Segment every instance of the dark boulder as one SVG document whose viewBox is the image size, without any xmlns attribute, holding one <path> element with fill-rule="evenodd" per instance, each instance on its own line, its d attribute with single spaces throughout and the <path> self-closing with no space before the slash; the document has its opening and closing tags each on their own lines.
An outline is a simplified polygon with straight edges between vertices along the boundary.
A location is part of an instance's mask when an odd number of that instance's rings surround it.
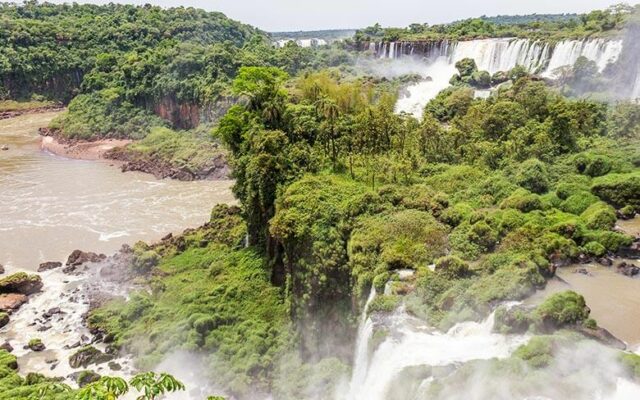
<svg viewBox="0 0 640 400">
<path fill-rule="evenodd" d="M 92 371 L 78 371 L 80 372 L 75 372 L 69 375 L 68 378 L 76 382 L 81 388 L 98 381 L 101 377 L 100 375 Z"/>
<path fill-rule="evenodd" d="M 503 334 L 519 334 L 527 332 L 533 321 L 530 315 L 530 309 L 520 306 L 508 307 L 510 308 L 504 307 L 498 308 L 495 313 L 494 325 L 493 330 Z"/>
<path fill-rule="evenodd" d="M 62 263 L 60 262 L 46 262 L 40 264 L 37 270 L 37 272 L 43 272 L 54 269 L 62 267 Z"/>
<path fill-rule="evenodd" d="M 73 368 L 78 368 L 82 367 L 85 368 L 92 364 L 99 364 L 104 363 L 110 361 L 113 357 L 109 355 L 104 353 L 92 346 L 86 346 L 75 353 L 69 357 L 69 365 Z"/>
<path fill-rule="evenodd" d="M 3 350 L 9 353 L 10 353 L 14 350 L 10 343 L 7 341 L 0 345 L 0 350 Z"/>
<path fill-rule="evenodd" d="M 603 258 L 598 259 L 598 263 L 602 265 L 607 267 L 611 267 L 613 265 L 613 261 L 611 258 L 605 257 L 601 257 Z"/>
<path fill-rule="evenodd" d="M 69 256 L 65 265 L 69 267 L 76 267 L 86 263 L 95 263 L 100 262 L 106 259 L 106 255 L 102 254 L 98 254 L 91 252 L 84 252 L 80 250 L 74 250 Z"/>
<path fill-rule="evenodd" d="M 580 274 L 588 276 L 592 276 L 592 275 L 588 270 L 587 268 L 576 268 L 574 271 L 574 273 Z"/>
<path fill-rule="evenodd" d="M 627 258 L 640 259 L 640 239 L 636 239 L 630 246 L 621 248 L 618 252 L 618 255 L 624 258 Z"/>
<path fill-rule="evenodd" d="M 0 328 L 1 328 L 7 325 L 10 321 L 9 315 L 8 314 L 4 312 L 0 312 Z"/>
<path fill-rule="evenodd" d="M 616 272 L 629 277 L 634 277 L 640 274 L 640 268 L 633 264 L 627 263 L 628 262 L 623 262 L 617 266 L 616 267 Z"/>
<path fill-rule="evenodd" d="M 617 338 L 615 336 L 605 329 L 600 327 L 593 327 L 593 328 L 581 325 L 575 327 L 575 330 L 581 333 L 585 336 L 589 338 L 597 341 L 607 346 L 615 348 L 621 350 L 625 350 L 627 346 L 624 342 Z"/>
</svg>

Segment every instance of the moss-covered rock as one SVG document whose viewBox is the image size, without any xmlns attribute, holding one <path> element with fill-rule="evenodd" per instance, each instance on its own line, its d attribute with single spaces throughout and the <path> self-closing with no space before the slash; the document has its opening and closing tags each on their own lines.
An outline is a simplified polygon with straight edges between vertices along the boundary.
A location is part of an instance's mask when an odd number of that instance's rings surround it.
<svg viewBox="0 0 640 400">
<path fill-rule="evenodd" d="M 368 312 L 369 314 L 380 313 L 390 313 L 394 311 L 399 306 L 400 302 L 400 297 L 393 295 L 382 295 L 375 298 L 369 305 Z"/>
<path fill-rule="evenodd" d="M 92 383 L 99 381 L 101 378 L 101 376 L 93 371 L 87 370 L 74 374 L 74 379 L 80 388 L 82 388 Z"/>
<path fill-rule="evenodd" d="M 543 203 L 541 199 L 538 195 L 532 193 L 524 189 L 522 189 L 513 193 L 508 197 L 500 204 L 501 208 L 511 208 L 516 209 L 522 212 L 527 213 L 535 210 L 539 210 L 543 209 Z"/>
<path fill-rule="evenodd" d="M 27 348 L 35 352 L 40 352 L 45 350 L 46 348 L 45 344 L 43 343 L 41 339 L 37 338 L 34 338 L 29 341 L 27 345 Z"/>
<path fill-rule="evenodd" d="M 534 310 L 534 317 L 537 328 L 546 332 L 553 331 L 568 326 L 580 324 L 589 318 L 590 311 L 586 304 L 584 297 L 572 291 L 566 291 L 552 295 Z"/>
<path fill-rule="evenodd" d="M 104 363 L 110 361 L 113 357 L 107 354 L 106 354 L 92 346 L 87 346 L 77 351 L 69 357 L 69 364 L 71 368 L 86 368 L 92 364 L 99 364 Z"/>
<path fill-rule="evenodd" d="M 516 181 L 518 185 L 534 193 L 539 194 L 545 193 L 548 190 L 549 182 L 548 178 L 549 174 L 546 165 L 538 159 L 529 159 L 521 164 L 516 175 Z"/>
<path fill-rule="evenodd" d="M 588 207 L 581 215 L 581 218 L 585 223 L 588 228 L 596 230 L 608 230 L 614 227 L 617 220 L 615 209 L 603 202 L 597 202 Z"/>
<path fill-rule="evenodd" d="M 435 264 L 435 272 L 449 279 L 458 279 L 468 277 L 470 273 L 469 265 L 465 262 L 459 258 L 454 256 L 447 256 L 437 260 Z"/>
<path fill-rule="evenodd" d="M 517 334 L 526 332 L 529 328 L 533 321 L 530 315 L 530 310 L 520 307 L 504 307 L 504 306 L 497 309 L 495 313 L 494 327 L 494 331 L 504 334 Z"/>
<path fill-rule="evenodd" d="M 640 172 L 634 172 L 625 174 L 610 174 L 594 179 L 591 190 L 596 196 L 617 208 L 621 208 L 629 205 L 635 207 L 640 207 Z"/>
<path fill-rule="evenodd" d="M 39 275 L 29 275 L 23 272 L 19 272 L 11 275 L 4 278 L 0 279 L 0 293 L 17 293 L 26 295 L 30 295 L 38 292 L 43 288 L 43 283 Z"/>
<path fill-rule="evenodd" d="M 601 257 L 605 255 L 607 251 L 607 249 L 601 244 L 598 242 L 593 241 L 589 242 L 583 247 L 585 252 L 589 255 L 595 257 Z"/>
<path fill-rule="evenodd" d="M 591 206 L 599 201 L 598 197 L 588 192 L 584 191 L 580 191 L 570 196 L 560 204 L 560 209 L 565 212 L 577 215 L 581 214 Z"/>
</svg>

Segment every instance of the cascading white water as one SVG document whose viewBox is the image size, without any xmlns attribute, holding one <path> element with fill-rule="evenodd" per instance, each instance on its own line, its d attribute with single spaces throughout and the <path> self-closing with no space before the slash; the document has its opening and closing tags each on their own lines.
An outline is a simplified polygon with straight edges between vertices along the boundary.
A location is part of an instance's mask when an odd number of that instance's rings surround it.
<svg viewBox="0 0 640 400">
<path fill-rule="evenodd" d="M 632 97 L 630 97 L 634 100 L 640 99 L 640 68 L 637 73 L 637 76 L 632 93 Z"/>
<path fill-rule="evenodd" d="M 543 42 L 524 39 L 485 39 L 459 42 L 451 44 L 445 41 L 434 45 L 427 46 L 422 54 L 425 67 L 422 75 L 430 77 L 407 88 L 407 95 L 400 97 L 395 111 L 409 113 L 420 119 L 425 104 L 450 84 L 449 80 L 456 72 L 455 63 L 465 58 L 473 58 L 480 69 L 494 74 L 499 71 L 507 71 L 518 65 L 523 66 L 532 72 L 540 73 L 546 77 L 553 78 L 559 68 L 573 65 L 579 57 L 583 56 L 596 63 L 599 70 L 603 71 L 607 65 L 617 60 L 622 50 L 622 40 L 591 39 L 585 40 L 567 40 L 552 46 Z M 414 54 L 414 46 L 407 52 L 407 46 L 392 42 L 381 44 L 377 57 L 395 59 Z M 635 91 L 635 97 L 640 96 L 640 76 Z"/>
<path fill-rule="evenodd" d="M 394 378 L 407 367 L 427 365 L 428 366 L 444 366 L 472 360 L 508 357 L 516 347 L 527 341 L 527 336 L 506 336 L 492 333 L 494 321 L 493 314 L 482 323 L 467 322 L 456 325 L 445 334 L 432 329 L 423 322 L 407 314 L 404 309 L 400 309 L 385 322 L 385 326 L 389 331 L 387 338 L 375 351 L 369 361 L 368 353 L 373 332 L 373 323 L 369 317 L 359 333 L 353 376 L 348 395 L 339 400 L 384 400 L 388 389 Z"/>
<path fill-rule="evenodd" d="M 372 288 L 363 312 L 359 326 L 354 359 L 354 367 L 349 397 L 353 396 L 352 391 L 357 389 L 363 383 L 366 376 L 368 365 L 369 351 L 368 347 L 373 334 L 373 321 L 368 316 L 368 310 L 369 306 L 376 296 L 376 292 L 375 288 Z"/>
<path fill-rule="evenodd" d="M 348 392 L 336 395 L 336 400 L 386 400 L 392 395 L 396 398 L 424 399 L 433 378 L 430 373 L 414 382 L 401 379 L 412 374 L 410 368 L 440 367 L 445 374 L 451 373 L 465 363 L 475 360 L 485 360 L 510 357 L 515 349 L 529 340 L 529 335 L 504 335 L 492 332 L 495 319 L 493 313 L 482 323 L 470 322 L 459 323 L 445 333 L 432 329 L 423 321 L 411 316 L 402 307 L 391 315 L 368 318 L 365 310 L 360 326 L 354 360 L 354 370 Z M 596 389 L 592 392 L 584 388 L 578 397 L 596 400 L 635 400 L 640 398 L 640 385 L 618 376 L 622 371 L 618 365 L 613 365 L 611 355 L 601 346 L 591 342 L 582 345 L 567 353 L 560 353 L 561 360 L 548 372 L 550 377 L 559 374 L 567 379 L 567 383 L 580 385 L 586 380 L 593 379 L 588 383 Z M 473 393 L 476 399 L 496 399 L 495 392 L 486 389 L 492 383 L 481 381 L 489 376 L 481 369 L 466 372 L 477 373 L 478 387 L 446 388 L 461 395 L 454 398 L 470 398 L 466 395 Z M 510 384 L 517 390 L 520 384 L 498 374 L 494 383 L 503 389 L 499 398 L 519 398 L 510 396 Z M 374 332 L 378 329 L 383 329 L 387 331 L 386 339 L 375 349 L 371 349 L 375 345 Z M 532 399 L 563 398 L 559 397 L 543 397 L 555 391 L 540 388 L 542 396 L 526 397 Z M 601 365 L 582 365 L 581 358 L 585 360 L 598 360 Z M 613 386 L 609 392 L 601 389 L 609 384 Z M 376 297 L 373 291 L 367 305 Z M 405 385 L 416 384 L 417 391 Z M 533 391 L 538 390 L 538 386 L 533 385 Z M 558 389 L 557 394 L 565 393 Z M 555 383 L 549 382 L 550 387 Z"/>
<path fill-rule="evenodd" d="M 453 64 L 465 58 L 471 58 L 475 60 L 479 69 L 487 71 L 492 74 L 499 71 L 507 71 L 518 65 L 525 66 L 529 71 L 534 71 L 543 65 L 550 53 L 550 47 L 545 44 L 522 39 L 513 40 L 511 39 L 487 39 L 485 40 L 479 40 L 459 42 L 454 47 L 450 59 Z"/>
<path fill-rule="evenodd" d="M 583 56 L 590 60 L 595 62 L 600 72 L 604 70 L 608 64 L 615 62 L 618 58 L 622 50 L 622 41 L 616 40 L 593 39 L 582 41 L 571 40 L 563 41 L 557 44 L 549 61 L 548 66 L 542 76 L 554 77 L 557 70 L 563 67 L 569 66 L 573 66 L 579 57 Z"/>
</svg>

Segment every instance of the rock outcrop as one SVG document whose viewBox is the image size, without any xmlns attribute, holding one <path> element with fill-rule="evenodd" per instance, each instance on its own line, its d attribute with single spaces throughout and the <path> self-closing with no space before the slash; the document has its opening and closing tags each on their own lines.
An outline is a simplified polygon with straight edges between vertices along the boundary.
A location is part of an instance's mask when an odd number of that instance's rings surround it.
<svg viewBox="0 0 640 400">
<path fill-rule="evenodd" d="M 16 293 L 25 295 L 29 295 L 40 292 L 43 286 L 43 283 L 39 275 L 29 275 L 23 272 L 19 272 L 11 275 L 0 280 L 0 294 L 5 294 Z"/>
<path fill-rule="evenodd" d="M 18 309 L 25 303 L 28 301 L 28 297 L 24 294 L 12 293 L 7 294 L 0 294 L 0 311 L 7 312 L 12 312 Z"/>
<path fill-rule="evenodd" d="M 40 264 L 37 270 L 37 272 L 43 272 L 54 269 L 63 267 L 61 262 L 46 262 Z"/>
</svg>

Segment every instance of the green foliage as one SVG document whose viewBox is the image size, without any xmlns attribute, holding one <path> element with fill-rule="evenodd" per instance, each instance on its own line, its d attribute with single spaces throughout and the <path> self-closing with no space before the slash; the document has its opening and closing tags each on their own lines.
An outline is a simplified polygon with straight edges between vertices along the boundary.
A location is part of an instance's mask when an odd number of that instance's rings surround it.
<svg viewBox="0 0 640 400">
<path fill-rule="evenodd" d="M 146 369 L 154 367 L 167 354 L 179 349 L 215 353 L 211 371 L 235 393 L 245 393 L 249 390 L 268 385 L 273 364 L 288 334 L 288 321 L 285 305 L 279 290 L 270 283 L 271 275 L 262 257 L 253 249 L 237 249 L 246 232 L 238 212 L 226 206 L 218 206 L 212 214 L 212 220 L 208 226 L 146 250 L 155 252 L 161 256 L 158 265 L 153 268 L 150 285 L 156 289 L 150 294 L 146 292 L 132 294 L 128 301 L 117 300 L 92 312 L 89 318 L 89 325 L 113 336 L 115 344 L 136 355 L 138 365 Z M 203 241 L 209 245 L 202 248 Z"/>
<path fill-rule="evenodd" d="M 398 307 L 400 303 L 400 299 L 398 296 L 388 295 L 382 295 L 376 297 L 369 305 L 368 312 L 369 314 L 378 313 L 390 313 L 394 311 Z"/>
<path fill-rule="evenodd" d="M 592 256 L 598 257 L 602 257 L 606 254 L 607 250 L 603 245 L 597 242 L 593 241 L 587 243 L 584 247 L 584 251 L 585 249 L 586 253 Z"/>
<path fill-rule="evenodd" d="M 438 256 L 444 254 L 447 231 L 430 213 L 416 210 L 403 210 L 388 214 L 365 218 L 359 222 L 351 235 L 348 248 L 350 261 L 354 269 L 353 273 L 357 276 L 373 266 L 383 264 L 385 270 L 404 269 L 415 269 L 429 264 Z"/>
<path fill-rule="evenodd" d="M 545 164 L 536 159 L 529 159 L 522 163 L 519 168 L 516 178 L 517 184 L 534 193 L 540 194 L 545 193 L 548 189 L 549 184 L 548 179 L 548 173 Z"/>
<path fill-rule="evenodd" d="M 629 205 L 636 207 L 640 207 L 640 172 L 634 172 L 626 174 L 611 174 L 595 179 L 591 188 L 592 193 L 615 207 L 623 207 Z"/>
<path fill-rule="evenodd" d="M 589 317 L 590 310 L 586 305 L 584 298 L 580 295 L 572 291 L 567 291 L 559 293 L 553 294 L 537 307 L 533 314 L 539 329 L 547 331 L 581 323 Z"/>
<path fill-rule="evenodd" d="M 186 386 L 170 375 L 165 373 L 157 374 L 153 372 L 149 372 L 135 375 L 130 382 L 131 386 L 143 393 L 136 400 L 153 400 L 166 393 L 180 391 L 184 391 Z"/>
<path fill-rule="evenodd" d="M 609 36 L 618 33 L 622 28 L 632 6 L 623 5 L 603 10 L 597 10 L 586 14 L 546 15 L 537 14 L 520 16 L 505 16 L 472 18 L 445 24 L 430 25 L 412 24 L 406 28 L 389 28 L 383 29 L 379 24 L 357 31 L 355 37 L 356 42 L 366 42 L 374 40 L 396 41 L 403 40 L 426 41 L 485 39 L 491 37 L 542 39 L 557 41 L 565 39 L 577 39 L 593 36 Z"/>
<path fill-rule="evenodd" d="M 140 139 L 147 135 L 150 129 L 157 126 L 163 126 L 167 125 L 162 119 L 143 109 L 136 107 L 131 103 L 122 100 L 116 91 L 104 90 L 96 93 L 83 94 L 74 98 L 69 105 L 68 111 L 52 122 L 51 126 L 60 130 L 64 136 L 71 139 L 124 138 Z"/>
<path fill-rule="evenodd" d="M 608 230 L 614 227 L 617 219 L 615 211 L 612 207 L 602 202 L 597 202 L 588 207 L 581 215 L 581 218 L 585 223 L 588 228 L 596 230 Z"/>
<path fill-rule="evenodd" d="M 469 276 L 470 272 L 469 269 L 469 265 L 462 260 L 457 257 L 453 256 L 449 256 L 438 259 L 435 264 L 435 272 L 449 279 L 453 280 L 463 278 Z"/>
<path fill-rule="evenodd" d="M 216 168 L 216 160 L 226 154 L 215 141 L 207 135 L 202 135 L 192 131 L 180 132 L 165 128 L 156 127 L 150 129 L 146 137 L 123 148 L 115 149 L 110 152 L 110 157 L 132 162 L 151 163 L 166 165 L 175 171 L 193 178 L 204 178 L 208 172 Z"/>
</svg>

